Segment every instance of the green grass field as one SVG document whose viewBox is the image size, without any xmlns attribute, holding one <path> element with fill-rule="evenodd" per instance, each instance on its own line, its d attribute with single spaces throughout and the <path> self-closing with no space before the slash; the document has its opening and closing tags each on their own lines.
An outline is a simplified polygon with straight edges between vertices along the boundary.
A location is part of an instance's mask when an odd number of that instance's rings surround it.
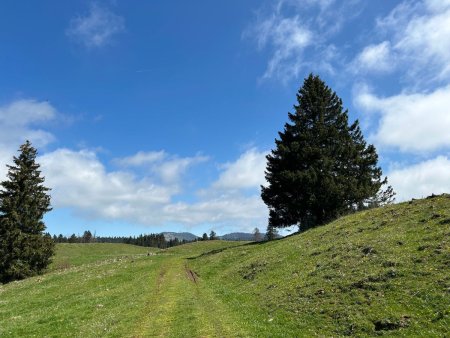
<svg viewBox="0 0 450 338">
<path fill-rule="evenodd" d="M 49 270 L 59 270 L 75 266 L 78 266 L 99 261 L 104 261 L 110 259 L 116 259 L 127 256 L 134 256 L 145 255 L 148 253 L 153 253 L 157 251 L 157 249 L 123 244 L 97 243 L 83 244 L 57 244 L 56 249 L 55 256 Z"/>
<path fill-rule="evenodd" d="M 380 336 L 445 337 L 450 335 L 450 247 L 450 196 L 443 196 L 366 211 L 342 218 L 330 224 L 279 240 L 266 243 L 251 243 L 215 241 L 198 242 L 163 250 L 158 250 L 126 245 L 106 244 L 78 244 L 58 245 L 55 259 L 47 274 L 0 286 L 0 337 L 297 337 Z"/>
</svg>

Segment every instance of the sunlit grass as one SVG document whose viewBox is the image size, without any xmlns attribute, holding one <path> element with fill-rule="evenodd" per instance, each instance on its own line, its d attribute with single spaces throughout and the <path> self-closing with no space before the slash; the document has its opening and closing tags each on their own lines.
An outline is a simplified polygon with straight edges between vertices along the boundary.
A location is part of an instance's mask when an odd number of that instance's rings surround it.
<svg viewBox="0 0 450 338">
<path fill-rule="evenodd" d="M 359 213 L 342 218 L 337 221 L 282 240 L 233 248 L 212 255 L 208 255 L 191 261 L 192 267 L 216 294 L 228 304 L 229 308 L 247 320 L 249 327 L 255 332 L 265 332 L 272 336 L 351 335 L 400 335 L 429 337 L 449 334 L 450 286 L 450 199 L 448 195 Z"/>
<path fill-rule="evenodd" d="M 197 242 L 164 250 L 159 250 L 119 244 L 76 244 L 58 245 L 53 265 L 48 274 L 0 286 L 0 337 L 148 337 L 289 337 L 388 336 L 439 337 L 449 336 L 450 282 L 450 199 L 448 195 L 361 212 L 342 218 L 330 224 L 279 240 L 265 243 L 251 243 L 216 241 Z"/>
</svg>

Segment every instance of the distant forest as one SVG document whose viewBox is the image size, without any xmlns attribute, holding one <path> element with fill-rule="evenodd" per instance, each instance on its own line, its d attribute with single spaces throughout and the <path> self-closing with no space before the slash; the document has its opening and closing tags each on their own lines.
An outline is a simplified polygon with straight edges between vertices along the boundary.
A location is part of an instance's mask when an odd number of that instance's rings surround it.
<svg viewBox="0 0 450 338">
<path fill-rule="evenodd" d="M 187 243 L 192 241 L 180 240 L 177 238 L 166 240 L 164 234 L 142 234 L 138 236 L 120 237 L 100 237 L 94 236 L 89 230 L 84 232 L 82 236 L 78 236 L 75 234 L 73 234 L 69 237 L 64 236 L 61 234 L 58 236 L 54 235 L 52 240 L 56 243 L 120 243 L 129 244 L 147 247 L 154 247 L 162 249 L 171 247 Z"/>
</svg>

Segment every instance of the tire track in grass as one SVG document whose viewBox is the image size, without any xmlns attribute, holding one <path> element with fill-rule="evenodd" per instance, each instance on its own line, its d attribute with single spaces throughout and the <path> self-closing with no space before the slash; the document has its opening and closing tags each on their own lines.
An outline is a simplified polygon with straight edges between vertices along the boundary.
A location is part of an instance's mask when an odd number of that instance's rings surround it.
<svg viewBox="0 0 450 338">
<path fill-rule="evenodd" d="M 136 332 L 130 336 L 135 337 L 167 337 L 167 328 L 170 325 L 168 315 L 171 311 L 171 307 L 173 307 L 174 299 L 170 299 L 168 290 L 171 286 L 169 273 L 171 272 L 170 265 L 170 258 L 162 257 L 157 257 L 160 261 L 158 265 L 155 280 L 150 281 L 154 286 L 149 292 L 145 308 L 139 321 L 136 326 Z"/>
<path fill-rule="evenodd" d="M 224 304 L 220 302 L 195 273 L 189 269 L 185 260 L 180 257 L 166 256 L 161 258 L 161 262 L 155 283 L 154 292 L 148 299 L 145 313 L 133 337 L 244 337 L 249 335 L 242 333 L 240 329 L 236 327 L 236 322 Z"/>
</svg>

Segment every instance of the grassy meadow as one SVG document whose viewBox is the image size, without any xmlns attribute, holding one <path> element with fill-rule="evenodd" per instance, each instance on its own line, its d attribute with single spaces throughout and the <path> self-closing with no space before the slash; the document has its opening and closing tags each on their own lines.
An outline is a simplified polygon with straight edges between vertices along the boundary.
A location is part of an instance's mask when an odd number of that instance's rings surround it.
<svg viewBox="0 0 450 338">
<path fill-rule="evenodd" d="M 379 336 L 442 337 L 449 336 L 450 284 L 450 195 L 436 197 L 370 210 L 347 216 L 329 224 L 286 238 L 265 243 L 251 243 L 216 241 L 197 242 L 162 250 L 119 244 L 62 244 L 57 246 L 57 253 L 47 274 L 0 286 L 0 337 L 284 337 Z"/>
</svg>

